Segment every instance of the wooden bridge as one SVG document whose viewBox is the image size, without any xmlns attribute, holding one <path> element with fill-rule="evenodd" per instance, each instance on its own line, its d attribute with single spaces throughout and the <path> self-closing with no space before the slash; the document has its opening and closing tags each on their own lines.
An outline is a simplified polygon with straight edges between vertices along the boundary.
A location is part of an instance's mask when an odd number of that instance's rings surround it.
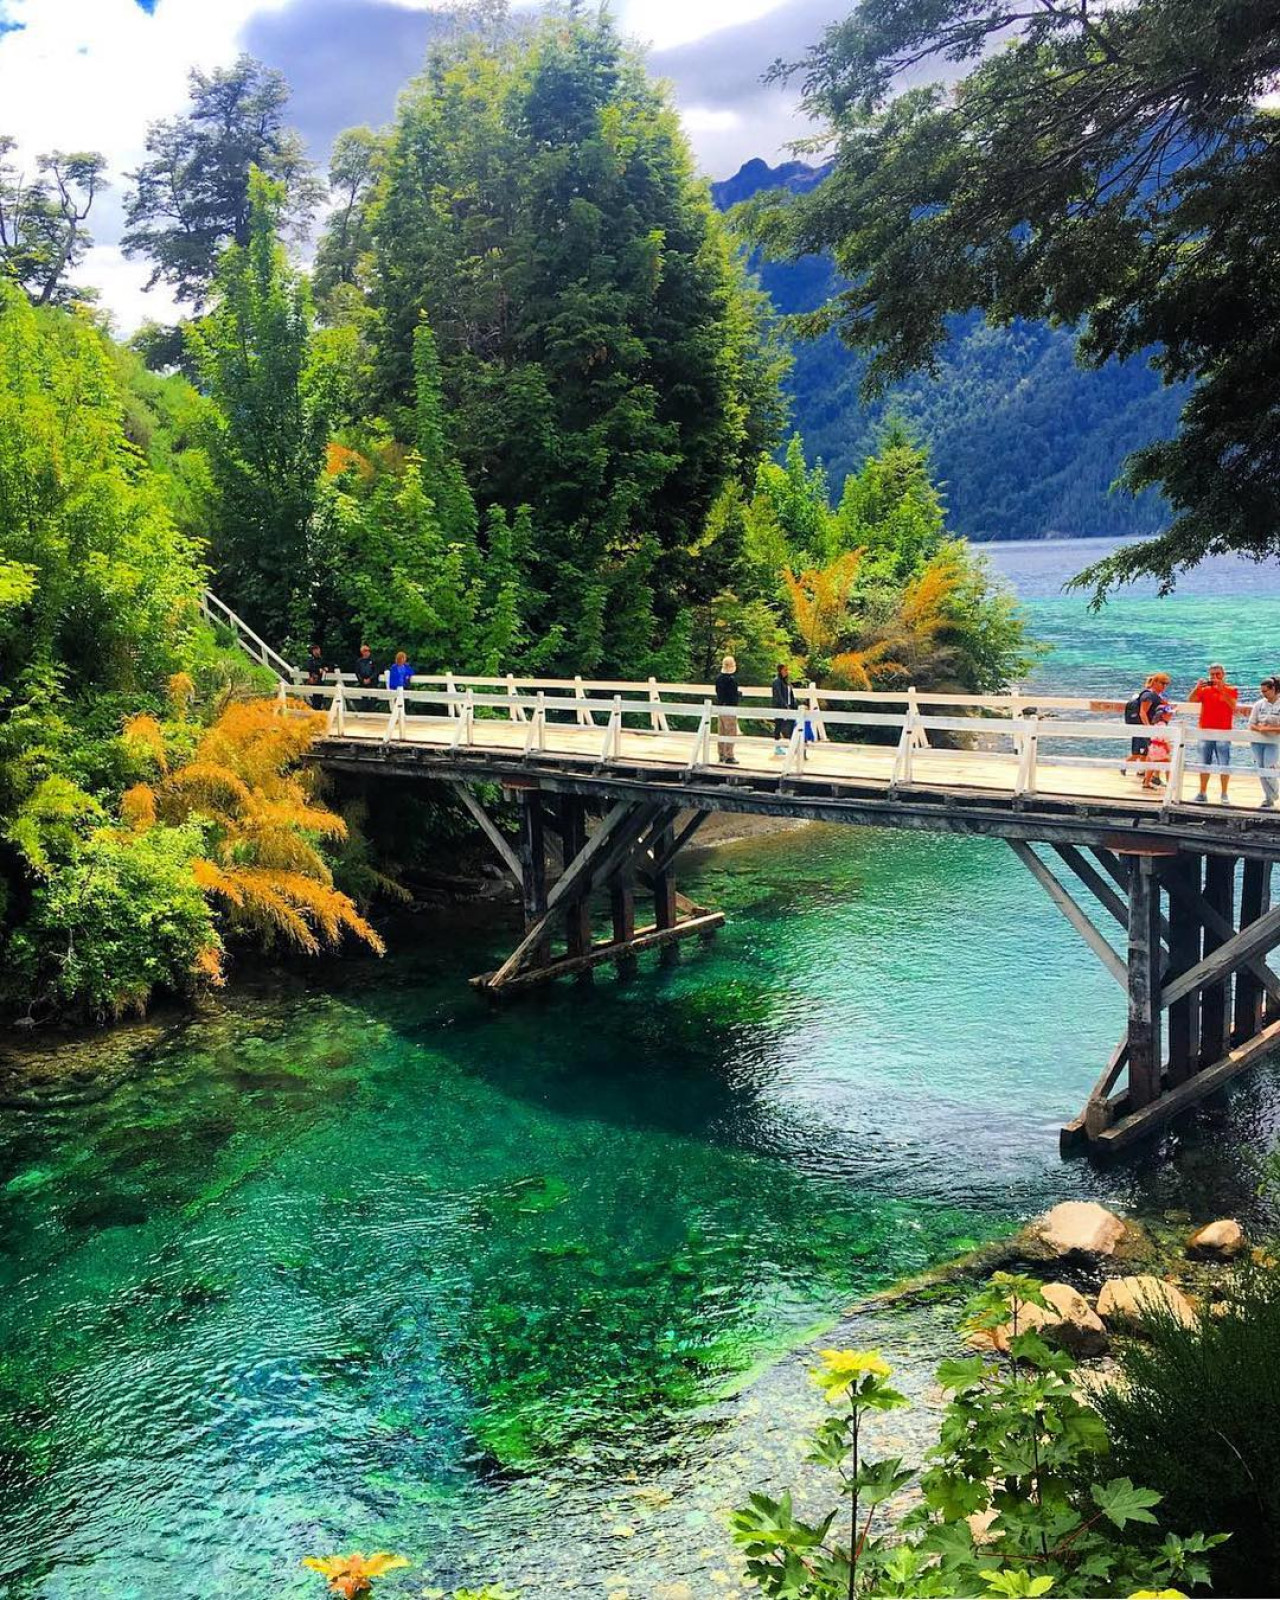
<svg viewBox="0 0 1280 1600">
<path fill-rule="evenodd" d="M 280 675 L 280 704 L 310 703 L 328 718 L 314 758 L 331 770 L 415 782 L 430 778 L 450 786 L 489 840 L 524 897 L 525 935 L 499 968 L 472 981 L 495 998 L 612 962 L 625 972 L 642 951 L 714 933 L 724 916 L 683 899 L 676 888 L 676 859 L 712 811 L 752 813 L 854 825 L 985 835 L 1004 840 L 1126 994 L 1129 1024 L 1079 1116 L 1063 1130 L 1063 1146 L 1118 1150 L 1221 1087 L 1280 1044 L 1280 977 L 1266 959 L 1280 940 L 1280 907 L 1270 905 L 1271 866 L 1280 856 L 1280 814 L 1263 808 L 1258 775 L 1246 764 L 1232 775 L 1231 807 L 1193 802 L 1197 732 L 1183 721 L 1172 724 L 1164 788 L 1143 792 L 1120 703 L 1012 693 L 992 696 L 804 690 L 777 746 L 768 689 L 744 687 L 742 705 L 718 708 L 707 685 L 431 675 L 399 691 L 359 688 L 351 678 L 303 688 Z M 520 806 L 520 837 L 511 843 L 484 809 L 472 785 L 499 784 Z M 611 935 L 593 939 L 593 901 L 610 904 Z M 732 764 L 721 758 L 722 718 L 737 718 Z M 636 894 L 653 897 L 653 922 L 637 926 Z M 1226 736 L 1247 764 L 1251 737 L 1239 730 Z M 262 642 L 252 635 L 245 648 L 278 671 Z M 550 834 L 558 844 L 560 873 L 552 882 Z"/>
</svg>

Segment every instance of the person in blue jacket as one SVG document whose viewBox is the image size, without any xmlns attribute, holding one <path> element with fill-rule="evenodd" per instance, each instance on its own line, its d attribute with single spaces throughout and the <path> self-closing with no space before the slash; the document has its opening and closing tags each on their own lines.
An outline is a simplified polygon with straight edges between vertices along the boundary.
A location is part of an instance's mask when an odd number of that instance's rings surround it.
<svg viewBox="0 0 1280 1600">
<path fill-rule="evenodd" d="M 393 691 L 408 687 L 412 678 L 414 670 L 408 662 L 407 656 L 404 650 L 396 653 L 393 664 L 390 668 L 388 674 L 388 688 Z"/>
</svg>

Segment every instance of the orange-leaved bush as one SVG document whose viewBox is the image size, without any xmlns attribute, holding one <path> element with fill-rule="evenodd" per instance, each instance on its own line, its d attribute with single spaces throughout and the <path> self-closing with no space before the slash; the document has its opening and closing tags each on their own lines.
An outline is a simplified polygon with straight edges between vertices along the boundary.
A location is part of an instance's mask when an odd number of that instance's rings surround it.
<svg viewBox="0 0 1280 1600">
<path fill-rule="evenodd" d="M 126 742 L 153 755 L 158 772 L 155 783 L 137 783 L 122 797 L 122 823 L 135 832 L 163 824 L 199 823 L 204 829 L 205 849 L 191 867 L 200 888 L 223 903 L 232 926 L 270 941 L 279 938 L 312 955 L 350 933 L 381 954 L 385 945 L 348 896 L 336 888 L 320 843 L 346 837 L 346 823 L 314 798 L 309 774 L 298 767 L 323 724 L 323 718 L 295 704 L 283 711 L 271 700 L 232 702 L 199 737 L 188 759 L 170 767 L 162 728 L 149 717 L 134 718 L 125 728 Z"/>
</svg>

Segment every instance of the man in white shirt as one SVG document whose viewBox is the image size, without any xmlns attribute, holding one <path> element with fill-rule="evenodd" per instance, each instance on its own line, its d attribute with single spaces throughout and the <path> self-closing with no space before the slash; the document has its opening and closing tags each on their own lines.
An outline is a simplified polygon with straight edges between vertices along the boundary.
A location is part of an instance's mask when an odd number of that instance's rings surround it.
<svg viewBox="0 0 1280 1600">
<path fill-rule="evenodd" d="M 1273 808 L 1280 799 L 1280 781 L 1275 772 L 1280 763 L 1280 680 L 1270 677 L 1262 680 L 1260 687 L 1262 697 L 1253 704 L 1249 717 L 1248 729 L 1260 737 L 1251 746 L 1263 791 L 1262 807 Z"/>
</svg>

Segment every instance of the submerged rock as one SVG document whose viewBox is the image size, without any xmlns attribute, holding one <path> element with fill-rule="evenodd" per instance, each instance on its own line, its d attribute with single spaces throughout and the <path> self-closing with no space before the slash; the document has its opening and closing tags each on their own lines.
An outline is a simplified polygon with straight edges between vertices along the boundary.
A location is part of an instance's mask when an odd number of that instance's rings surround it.
<svg viewBox="0 0 1280 1600">
<path fill-rule="evenodd" d="M 1052 1254 L 1059 1257 L 1073 1255 L 1112 1256 L 1125 1235 L 1126 1225 L 1122 1219 L 1096 1202 L 1067 1201 L 1055 1206 L 1037 1223 L 1032 1225 L 1030 1232 Z"/>
<path fill-rule="evenodd" d="M 1110 1324 L 1140 1329 L 1154 1316 L 1166 1314 L 1185 1325 L 1191 1325 L 1195 1319 L 1191 1304 L 1178 1288 L 1150 1275 L 1108 1279 L 1103 1285 L 1097 1301 L 1096 1309 L 1099 1316 Z"/>
<path fill-rule="evenodd" d="M 1233 1219 L 1221 1219 L 1208 1224 L 1193 1234 L 1187 1242 L 1187 1253 L 1194 1258 L 1223 1261 L 1234 1259 L 1245 1251 L 1247 1244 L 1244 1232 L 1239 1222 Z"/>
</svg>

